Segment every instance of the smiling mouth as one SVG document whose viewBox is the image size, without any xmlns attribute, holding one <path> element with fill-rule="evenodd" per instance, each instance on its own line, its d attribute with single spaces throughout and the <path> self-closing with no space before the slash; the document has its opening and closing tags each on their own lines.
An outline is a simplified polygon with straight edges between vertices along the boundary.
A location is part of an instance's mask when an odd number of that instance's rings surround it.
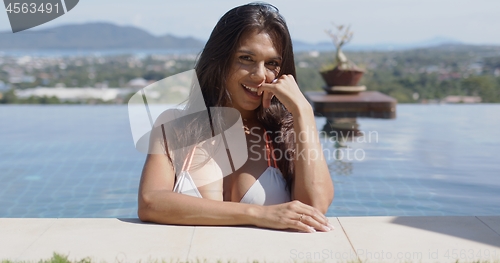
<svg viewBox="0 0 500 263">
<path fill-rule="evenodd" d="M 255 99 L 259 99 L 262 97 L 257 94 L 258 89 L 257 88 L 249 87 L 243 84 L 241 84 L 247 94 L 251 97 Z"/>
<path fill-rule="evenodd" d="M 242 85 L 243 87 L 249 91 L 256 93 L 257 93 L 258 89 L 256 88 L 249 87 L 243 84 Z"/>
</svg>

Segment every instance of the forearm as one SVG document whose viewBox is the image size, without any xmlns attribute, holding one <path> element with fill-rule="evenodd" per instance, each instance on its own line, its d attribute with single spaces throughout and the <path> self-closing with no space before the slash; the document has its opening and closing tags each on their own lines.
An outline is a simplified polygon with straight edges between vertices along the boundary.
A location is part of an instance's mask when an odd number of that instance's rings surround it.
<svg viewBox="0 0 500 263">
<path fill-rule="evenodd" d="M 296 154 L 294 159 L 295 173 L 293 188 L 293 198 L 299 200 L 316 208 L 325 213 L 333 199 L 334 192 L 333 185 L 323 153 L 318 134 L 312 109 L 309 105 L 297 111 L 293 115 L 296 146 Z"/>
<path fill-rule="evenodd" d="M 253 205 L 218 201 L 194 197 L 172 192 L 167 190 L 160 190 L 152 192 L 146 193 L 139 195 L 139 208 L 138 212 L 140 220 L 145 221 L 167 224 L 194 225 L 255 225 L 257 221 L 257 212 L 260 207 Z"/>
</svg>

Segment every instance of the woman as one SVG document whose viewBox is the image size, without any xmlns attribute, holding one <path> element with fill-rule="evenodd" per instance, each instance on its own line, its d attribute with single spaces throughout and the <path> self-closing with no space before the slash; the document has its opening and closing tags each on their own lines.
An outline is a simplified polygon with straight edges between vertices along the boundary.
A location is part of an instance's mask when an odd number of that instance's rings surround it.
<svg viewBox="0 0 500 263">
<path fill-rule="evenodd" d="M 333 229 L 324 215 L 333 198 L 333 186 L 319 141 L 312 109 L 300 91 L 295 80 L 295 70 L 291 38 L 284 20 L 275 7 L 268 4 L 256 3 L 237 7 L 227 12 L 216 25 L 199 59 L 195 68 L 206 107 L 232 107 L 240 112 L 247 134 L 248 160 L 245 164 L 230 175 L 223 178 L 213 159 L 209 157 L 198 163 L 198 169 L 192 169 L 190 165 L 194 155 L 211 152 L 201 144 L 191 150 L 186 150 L 179 154 L 149 154 L 144 166 L 139 193 L 139 218 L 144 221 L 171 224 L 196 225 L 253 225 L 261 227 L 279 229 L 294 229 L 306 232 L 329 231 Z M 191 196 L 176 188 L 176 173 L 189 176 L 188 171 L 196 170 L 212 182 L 198 188 Z M 182 132 L 177 132 L 180 142 L 189 138 L 202 138 L 208 129 L 197 121 L 189 121 L 186 130 L 196 133 L 183 136 Z M 223 115 L 210 110 L 210 126 L 215 127 L 225 127 Z M 174 159 L 184 160 L 182 167 L 175 164 Z"/>
</svg>

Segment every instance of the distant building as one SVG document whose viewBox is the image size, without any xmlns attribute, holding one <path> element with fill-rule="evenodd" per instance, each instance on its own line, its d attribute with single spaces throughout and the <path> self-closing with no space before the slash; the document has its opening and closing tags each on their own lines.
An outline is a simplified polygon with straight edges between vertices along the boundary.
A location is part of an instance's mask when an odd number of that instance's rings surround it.
<svg viewBox="0 0 500 263">
<path fill-rule="evenodd" d="M 4 82 L 0 80 L 0 92 L 9 90 L 9 86 L 4 83 Z"/>
<path fill-rule="evenodd" d="M 500 68 L 497 68 L 495 69 L 493 74 L 497 77 L 500 76 Z"/>
<path fill-rule="evenodd" d="M 34 76 L 26 75 L 10 75 L 9 78 L 9 82 L 14 84 L 21 83 L 31 83 L 35 82 L 36 78 Z"/>
<path fill-rule="evenodd" d="M 447 96 L 441 101 L 444 103 L 481 103 L 482 100 L 481 97 L 477 96 Z"/>
<path fill-rule="evenodd" d="M 476 74 L 476 75 L 481 74 L 483 70 L 483 66 L 482 63 L 477 62 L 475 63 L 469 64 L 468 66 L 468 70 Z"/>
<path fill-rule="evenodd" d="M 111 101 L 123 96 L 124 96 L 131 91 L 117 88 L 75 88 L 55 87 L 51 88 L 45 87 L 38 87 L 29 89 L 15 91 L 16 96 L 20 98 L 28 98 L 31 96 L 45 97 L 43 96 L 50 97 L 54 96 L 63 101 L 85 101 L 91 99 L 98 99 L 104 101 Z"/>
<path fill-rule="evenodd" d="M 149 85 L 150 83 L 150 82 L 143 78 L 134 78 L 127 83 L 127 87 L 133 88 L 138 90 L 139 89 L 143 88 Z"/>
</svg>

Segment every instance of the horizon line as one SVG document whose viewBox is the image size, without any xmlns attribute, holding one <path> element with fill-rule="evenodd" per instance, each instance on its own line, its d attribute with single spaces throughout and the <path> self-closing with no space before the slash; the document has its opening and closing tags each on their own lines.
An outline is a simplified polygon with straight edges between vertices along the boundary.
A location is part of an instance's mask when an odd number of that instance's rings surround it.
<svg viewBox="0 0 500 263">
<path fill-rule="evenodd" d="M 393 46 L 397 47 L 406 46 L 420 46 L 429 45 L 433 46 L 437 45 L 448 44 L 466 45 L 475 46 L 500 46 L 500 43 L 471 43 L 453 38 L 443 35 L 435 35 L 435 36 L 412 42 L 393 42 L 389 41 L 366 43 L 349 43 L 349 46 L 354 46 L 360 48 L 374 46 Z M 93 24 L 106 24 L 123 28 L 132 28 L 141 30 L 156 38 L 168 36 L 183 39 L 191 39 L 205 42 L 209 39 L 203 39 L 193 36 L 182 36 L 169 33 L 165 33 L 160 35 L 154 34 L 146 29 L 135 25 L 122 25 L 108 21 L 97 21 L 81 22 L 75 22 L 45 27 L 42 24 L 42 28 L 35 28 L 16 33 L 26 35 L 35 34 L 41 31 L 48 31 L 52 29 L 69 26 L 83 26 Z M 313 43 L 300 39 L 292 38 L 292 42 L 309 45 L 325 45 L 330 44 L 334 47 L 330 40 L 321 40 Z M 6 29 L 0 29 L 0 34 L 10 33 L 14 34 L 10 28 Z M 436 41 L 436 39 L 442 39 L 445 41 Z M 435 41 L 437 43 L 429 43 Z M 346 48 L 350 48 L 347 45 Z"/>
</svg>

